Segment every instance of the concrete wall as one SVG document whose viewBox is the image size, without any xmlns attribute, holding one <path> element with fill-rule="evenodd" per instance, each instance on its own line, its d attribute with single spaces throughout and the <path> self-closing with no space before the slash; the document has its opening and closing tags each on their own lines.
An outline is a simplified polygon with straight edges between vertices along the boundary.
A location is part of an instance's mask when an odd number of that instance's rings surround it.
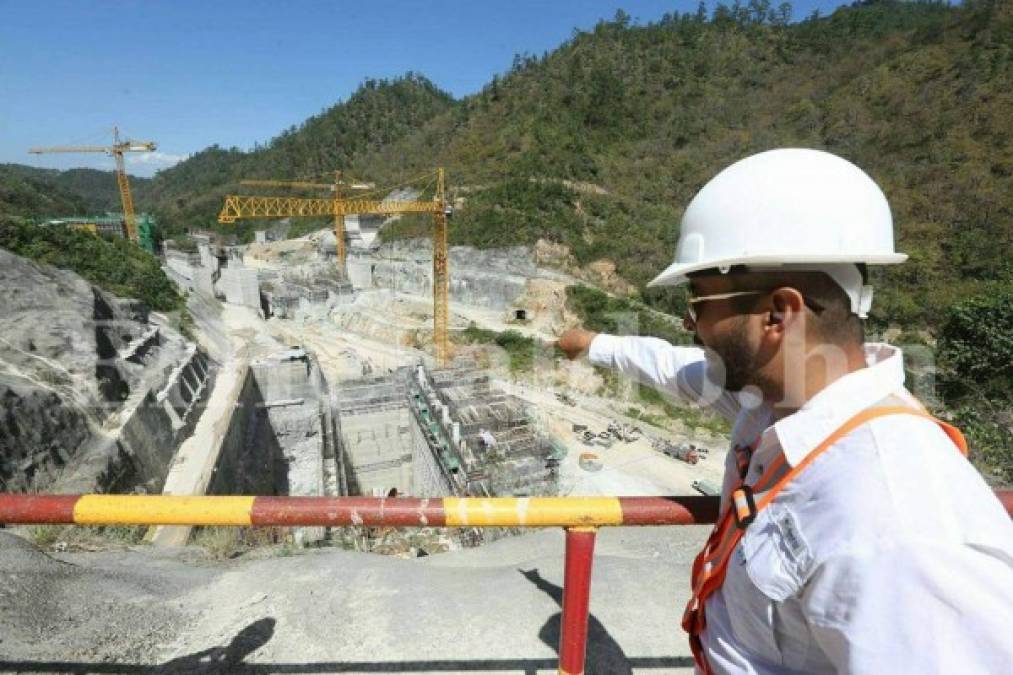
<svg viewBox="0 0 1013 675">
<path fill-rule="evenodd" d="M 320 496 L 325 494 L 323 419 L 316 372 L 303 361 L 264 360 L 251 365 L 222 443 L 222 447 L 209 490 L 209 494 Z M 298 542 L 320 539 L 325 533 L 319 528 L 296 528 L 293 532 Z"/>
<path fill-rule="evenodd" d="M 412 442 L 411 429 L 413 422 L 404 393 L 404 383 L 396 376 L 384 377 L 345 382 L 335 391 L 336 407 L 338 411 L 339 444 L 338 453 L 342 460 L 348 494 L 359 495 L 386 494 L 392 487 L 402 494 L 414 494 L 412 484 Z"/>
<path fill-rule="evenodd" d="M 181 290 L 186 291 L 191 291 L 195 290 L 195 285 L 191 276 L 184 276 L 179 272 L 168 265 L 169 264 L 163 264 L 162 269 L 173 283 Z"/>
<path fill-rule="evenodd" d="M 437 497 L 455 495 L 455 491 L 444 475 L 436 459 L 418 425 L 413 422 L 412 429 L 412 482 L 411 495 L 418 497 Z"/>
<path fill-rule="evenodd" d="M 228 267 L 221 269 L 218 285 L 228 303 L 244 306 L 259 310 L 261 309 L 261 304 L 258 275 L 256 269 L 239 267 Z"/>
<path fill-rule="evenodd" d="M 174 456 L 177 446 L 175 428 L 178 419 L 169 415 L 164 407 L 159 405 L 152 393 L 148 392 L 141 405 L 137 407 L 121 430 L 119 442 L 122 447 L 132 459 L 138 478 L 148 477 L 146 481 L 150 492 L 160 492 L 166 474 Z M 104 486 L 116 491 L 114 486 Z"/>
<path fill-rule="evenodd" d="M 240 396 L 240 402 L 232 416 L 211 490 L 214 494 L 239 494 L 320 496 L 323 492 L 322 456 L 323 452 L 320 424 L 320 403 L 311 382 L 306 364 L 302 362 L 285 363 L 262 363 L 252 365 Z"/>
<path fill-rule="evenodd" d="M 269 462 L 259 453 L 252 457 L 253 449 L 248 443 L 252 436 L 251 429 L 256 423 L 256 411 L 263 400 L 255 378 L 248 370 L 236 405 L 231 414 L 227 429 L 222 441 L 218 459 L 207 493 L 214 495 L 243 494 L 274 494 L 273 462 Z"/>
<path fill-rule="evenodd" d="M 120 431 L 119 444 L 132 459 L 138 476 L 151 493 L 160 491 L 176 452 L 183 440 L 192 432 L 194 424 L 202 412 L 211 380 L 211 369 L 206 355 L 192 345 L 187 359 L 171 372 L 164 386 L 158 391 L 148 391 Z M 165 404 L 174 396 L 184 403 L 180 408 Z"/>
<path fill-rule="evenodd" d="M 346 261 L 346 272 L 348 277 L 354 288 L 359 289 L 367 289 L 374 288 L 373 276 L 375 267 L 377 261 L 375 257 L 370 255 L 350 255 Z"/>
<path fill-rule="evenodd" d="M 264 367 L 249 369 L 222 445 L 222 449 L 209 492 L 213 495 L 257 495 L 268 496 L 285 495 L 315 497 L 321 495 L 322 478 L 320 468 L 322 449 L 319 443 L 318 412 L 313 404 L 280 405 L 265 395 L 261 385 Z"/>
<path fill-rule="evenodd" d="M 411 437 L 406 408 L 391 410 L 374 410 L 342 415 L 341 427 L 342 439 L 347 461 L 351 466 L 351 483 L 355 488 L 356 493 L 364 496 L 385 495 L 392 488 L 396 488 L 400 494 L 414 494 L 412 483 L 412 460 Z"/>
<path fill-rule="evenodd" d="M 213 253 L 209 244 L 207 243 L 198 243 L 198 253 L 201 266 L 216 272 L 219 267 L 219 260 Z"/>
<path fill-rule="evenodd" d="M 265 360 L 252 364 L 252 370 L 262 393 L 263 402 L 270 403 L 279 401 L 297 399 L 316 398 L 316 394 L 309 376 L 310 366 L 307 361 L 299 360 L 285 361 Z"/>
<path fill-rule="evenodd" d="M 162 407 L 171 408 L 178 420 L 175 426 L 182 426 L 192 413 L 195 404 L 203 395 L 209 370 L 209 362 L 207 356 L 195 347 L 190 347 L 188 358 L 177 366 L 175 370 L 171 371 L 165 384 L 158 392 L 155 397 L 158 404 Z"/>
<path fill-rule="evenodd" d="M 449 290 L 451 299 L 460 303 L 505 310 L 524 292 L 527 278 L 538 275 L 530 249 L 519 247 L 491 252 L 468 247 L 452 247 L 449 252 L 450 286 Z M 348 276 L 356 288 L 394 288 L 398 291 L 416 295 L 432 296 L 432 261 L 431 244 L 425 240 L 414 240 L 408 243 L 402 242 L 385 245 L 372 254 L 354 254 L 348 258 Z"/>
<path fill-rule="evenodd" d="M 216 270 L 211 267 L 198 267 L 193 270 L 193 285 L 196 290 L 209 297 L 214 295 L 214 284 L 218 277 Z"/>
</svg>

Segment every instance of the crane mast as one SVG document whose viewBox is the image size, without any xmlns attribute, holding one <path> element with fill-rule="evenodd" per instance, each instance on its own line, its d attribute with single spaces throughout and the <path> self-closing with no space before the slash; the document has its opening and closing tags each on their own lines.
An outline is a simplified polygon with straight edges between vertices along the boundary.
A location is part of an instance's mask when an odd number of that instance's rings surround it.
<svg viewBox="0 0 1013 675">
<path fill-rule="evenodd" d="M 437 184 L 434 200 L 436 209 L 433 213 L 433 285 L 434 307 L 434 343 L 438 363 L 442 366 L 446 366 L 449 356 L 448 318 L 449 310 L 449 285 L 447 231 L 447 215 L 443 169 L 439 167 L 437 175 Z"/>
<path fill-rule="evenodd" d="M 347 279 L 346 260 L 345 229 L 345 223 L 344 214 L 339 213 L 335 209 L 334 218 L 334 229 L 336 241 L 336 257 L 342 278 Z M 341 171 L 335 171 L 334 188 L 334 200 L 341 200 Z"/>
<path fill-rule="evenodd" d="M 78 153 L 103 152 L 115 158 L 116 167 L 116 175 L 124 216 L 124 221 L 128 237 L 132 242 L 138 240 L 134 207 L 129 185 L 129 179 L 125 169 L 124 152 L 150 152 L 157 149 L 157 144 L 150 141 L 121 140 L 119 134 L 118 127 L 113 127 L 113 146 L 67 146 L 35 147 L 28 150 L 29 154 L 58 153 Z"/>
</svg>

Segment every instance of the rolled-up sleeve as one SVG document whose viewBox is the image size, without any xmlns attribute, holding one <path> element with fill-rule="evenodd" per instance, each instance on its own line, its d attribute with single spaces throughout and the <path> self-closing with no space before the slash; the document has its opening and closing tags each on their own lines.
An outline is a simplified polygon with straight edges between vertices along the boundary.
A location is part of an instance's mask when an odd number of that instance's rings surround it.
<svg viewBox="0 0 1013 675">
<path fill-rule="evenodd" d="M 594 365 L 615 370 L 628 377 L 684 401 L 689 401 L 713 410 L 729 419 L 735 419 L 741 407 L 738 397 L 715 384 L 708 376 L 708 366 L 703 349 L 696 347 L 676 347 L 658 338 L 634 336 L 618 336 L 598 334 L 589 346 L 588 359 Z"/>
</svg>

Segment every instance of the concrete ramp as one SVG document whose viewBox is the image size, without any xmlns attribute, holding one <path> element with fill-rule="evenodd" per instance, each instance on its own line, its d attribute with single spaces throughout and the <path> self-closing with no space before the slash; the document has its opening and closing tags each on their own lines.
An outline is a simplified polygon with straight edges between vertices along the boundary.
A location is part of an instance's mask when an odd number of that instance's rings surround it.
<svg viewBox="0 0 1013 675">
<path fill-rule="evenodd" d="M 193 434 L 181 446 L 170 468 L 164 484 L 163 495 L 206 495 L 224 443 L 228 436 L 233 411 L 240 405 L 240 397 L 249 369 L 249 359 L 244 353 L 227 362 L 220 371 L 203 415 L 197 424 Z M 186 543 L 192 528 L 185 526 L 157 526 L 150 529 L 147 539 L 158 546 L 181 546 Z"/>
</svg>

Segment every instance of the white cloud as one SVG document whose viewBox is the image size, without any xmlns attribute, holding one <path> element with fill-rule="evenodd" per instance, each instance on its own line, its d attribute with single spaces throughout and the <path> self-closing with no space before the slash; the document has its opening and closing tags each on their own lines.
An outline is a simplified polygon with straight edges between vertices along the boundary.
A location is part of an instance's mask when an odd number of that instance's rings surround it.
<svg viewBox="0 0 1013 675">
<path fill-rule="evenodd" d="M 155 151 L 136 154 L 124 154 L 128 164 L 133 164 L 146 165 L 155 168 L 166 168 L 174 165 L 187 158 L 187 155 L 177 155 Z"/>
</svg>

